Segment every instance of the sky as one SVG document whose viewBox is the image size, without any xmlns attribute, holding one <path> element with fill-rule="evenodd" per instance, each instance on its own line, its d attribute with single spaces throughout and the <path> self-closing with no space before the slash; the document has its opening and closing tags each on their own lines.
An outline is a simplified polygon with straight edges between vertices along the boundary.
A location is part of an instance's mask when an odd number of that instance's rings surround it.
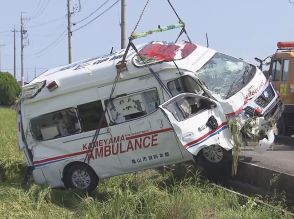
<svg viewBox="0 0 294 219">
<path fill-rule="evenodd" d="M 277 41 L 294 41 L 294 0 L 207 0 L 203 1 L 197 0 L 170 0 L 181 18 L 185 22 L 188 35 L 194 43 L 206 46 L 206 32 L 208 36 L 210 48 L 235 57 L 243 59 L 253 64 L 258 64 L 254 61 L 254 57 L 264 58 L 275 52 Z M 1 71 L 7 71 L 13 74 L 13 32 L 13 28 L 20 31 L 20 18 L 22 12 L 24 19 L 24 26 L 27 31 L 24 52 L 24 71 L 25 81 L 29 81 L 48 69 L 68 63 L 67 35 L 67 0 L 0 0 L 0 45 Z M 120 50 L 120 0 L 71 0 L 72 24 L 72 53 L 73 62 L 110 53 L 112 47 L 116 50 Z M 159 25 L 163 26 L 177 23 L 178 19 L 169 6 L 166 0 L 150 0 L 148 5 L 136 31 L 139 32 L 154 29 Z M 126 19 L 127 37 L 133 31 L 147 0 L 126 0 Z M 135 41 L 135 43 L 143 43 L 155 40 L 174 41 L 179 34 L 179 30 L 173 30 L 168 32 L 156 34 Z M 20 81 L 20 34 L 19 31 L 16 35 L 16 77 Z M 182 40 L 188 40 L 183 35 Z"/>
</svg>

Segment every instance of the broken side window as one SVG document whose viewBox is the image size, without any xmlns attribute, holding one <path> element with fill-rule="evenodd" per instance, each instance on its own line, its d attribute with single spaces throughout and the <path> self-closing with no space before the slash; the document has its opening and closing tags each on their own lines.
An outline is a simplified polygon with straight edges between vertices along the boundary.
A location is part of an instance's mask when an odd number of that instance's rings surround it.
<svg viewBox="0 0 294 219">
<path fill-rule="evenodd" d="M 79 116 L 82 130 L 82 132 L 85 132 L 95 130 L 99 127 L 98 126 L 100 119 L 102 119 L 100 128 L 103 128 L 108 126 L 105 116 L 104 111 L 102 104 L 103 103 L 99 100 L 100 101 L 96 101 L 83 104 L 77 106 Z"/>
<path fill-rule="evenodd" d="M 175 96 L 181 93 L 193 93 L 201 95 L 203 95 L 204 92 L 199 85 L 194 79 L 189 76 L 183 76 L 167 83 L 168 88 L 173 96 Z"/>
<path fill-rule="evenodd" d="M 192 117 L 206 110 L 208 110 L 215 107 L 215 103 L 214 103 L 207 98 L 202 97 L 186 96 L 182 96 L 184 97 L 179 97 L 165 106 L 165 107 L 174 117 L 177 121 L 182 121 Z"/>
<path fill-rule="evenodd" d="M 117 124 L 144 116 L 153 112 L 158 108 L 159 104 L 159 100 L 158 93 L 156 89 L 151 89 L 153 90 L 144 91 L 128 95 L 110 100 L 111 101 L 105 101 L 105 105 L 108 106 L 108 112 L 110 119 L 113 124 Z"/>
<path fill-rule="evenodd" d="M 80 133 L 81 130 L 79 121 L 78 119 L 76 110 L 74 108 L 70 108 L 62 110 L 53 112 L 39 116 L 30 120 L 30 127 L 32 135 L 36 140 L 43 141 L 67 136 L 75 134 Z"/>
</svg>

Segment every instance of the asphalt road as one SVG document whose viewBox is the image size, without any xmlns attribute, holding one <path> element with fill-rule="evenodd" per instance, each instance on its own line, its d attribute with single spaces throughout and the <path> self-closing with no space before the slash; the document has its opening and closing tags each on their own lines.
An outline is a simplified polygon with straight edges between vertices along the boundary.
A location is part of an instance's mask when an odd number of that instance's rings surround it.
<svg viewBox="0 0 294 219">
<path fill-rule="evenodd" d="M 269 149 L 263 153 L 259 153 L 254 151 L 254 147 L 249 147 L 242 150 L 240 158 L 241 161 L 248 162 L 254 165 L 262 166 L 263 167 L 280 172 L 292 175 L 294 176 L 294 138 L 283 137 L 278 135 L 275 140 L 275 144 L 273 145 L 272 149 Z"/>
</svg>

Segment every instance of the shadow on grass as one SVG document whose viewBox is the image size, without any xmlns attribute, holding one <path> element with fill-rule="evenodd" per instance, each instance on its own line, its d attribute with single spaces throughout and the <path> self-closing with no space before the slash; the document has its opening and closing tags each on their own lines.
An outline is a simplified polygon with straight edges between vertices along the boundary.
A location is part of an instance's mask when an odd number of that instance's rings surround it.
<svg viewBox="0 0 294 219">
<path fill-rule="evenodd" d="M 0 158 L 0 182 L 10 182 L 13 184 L 21 184 L 26 168 L 25 163 L 21 161 L 17 161 L 1 160 Z"/>
</svg>

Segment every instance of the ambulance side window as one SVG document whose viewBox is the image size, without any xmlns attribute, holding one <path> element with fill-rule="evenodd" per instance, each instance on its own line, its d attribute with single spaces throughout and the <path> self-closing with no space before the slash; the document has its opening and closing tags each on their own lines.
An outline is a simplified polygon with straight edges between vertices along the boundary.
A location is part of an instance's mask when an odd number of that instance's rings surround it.
<svg viewBox="0 0 294 219">
<path fill-rule="evenodd" d="M 110 101 L 105 101 L 105 105 L 108 106 L 107 111 L 109 115 L 111 123 L 116 124 L 124 122 L 144 116 L 149 114 L 153 112 L 158 108 L 159 104 L 159 100 L 158 93 L 156 89 L 152 89 L 150 90 L 144 91 L 127 95 L 122 97 L 116 98 Z"/>
<path fill-rule="evenodd" d="M 30 127 L 32 135 L 36 140 L 43 141 L 67 136 L 75 134 L 80 133 L 81 130 L 79 121 L 78 120 L 76 109 L 72 108 L 62 110 L 53 112 L 39 116 L 30 120 Z"/>
<path fill-rule="evenodd" d="M 177 121 L 182 121 L 192 117 L 199 114 L 204 111 L 212 109 L 216 107 L 216 104 L 210 100 L 206 98 L 197 97 L 191 96 L 185 96 L 183 97 L 179 97 L 171 102 L 164 106 L 174 117 Z"/>
<path fill-rule="evenodd" d="M 175 96 L 181 93 L 193 93 L 201 95 L 203 95 L 204 92 L 194 79 L 189 76 L 183 76 L 167 83 L 168 88 L 172 94 L 174 96 Z"/>
<path fill-rule="evenodd" d="M 92 130 L 96 130 L 98 127 L 98 122 L 99 124 L 100 119 L 102 119 L 101 127 L 98 128 L 102 128 L 109 126 L 108 125 L 103 111 L 102 102 L 99 100 L 100 101 L 96 101 L 79 105 L 77 107 L 81 125 L 82 131 L 83 132 L 91 131 Z"/>
</svg>

